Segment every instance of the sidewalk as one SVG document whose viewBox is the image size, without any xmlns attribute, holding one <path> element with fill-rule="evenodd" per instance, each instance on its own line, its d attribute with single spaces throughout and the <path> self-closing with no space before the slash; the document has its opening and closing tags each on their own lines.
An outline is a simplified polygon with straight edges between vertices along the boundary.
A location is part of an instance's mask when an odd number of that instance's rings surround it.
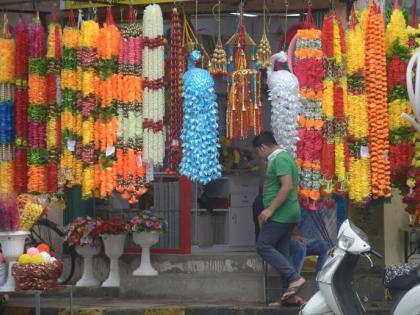
<svg viewBox="0 0 420 315">
<path fill-rule="evenodd" d="M 223 303 L 211 302 L 175 301 L 129 299 L 105 297 L 75 297 L 73 304 L 73 314 L 76 315 L 298 315 L 298 308 L 270 308 L 262 304 L 238 302 L 225 302 Z M 33 296 L 21 297 L 16 297 L 12 296 L 9 302 L 4 308 L 0 308 L 0 315 L 31 315 L 35 314 L 35 301 Z M 69 315 L 69 299 L 65 297 L 50 297 L 46 296 L 41 298 L 41 315 Z M 369 305 L 367 314 L 372 315 L 383 315 L 388 314 L 386 304 L 380 305 Z"/>
</svg>

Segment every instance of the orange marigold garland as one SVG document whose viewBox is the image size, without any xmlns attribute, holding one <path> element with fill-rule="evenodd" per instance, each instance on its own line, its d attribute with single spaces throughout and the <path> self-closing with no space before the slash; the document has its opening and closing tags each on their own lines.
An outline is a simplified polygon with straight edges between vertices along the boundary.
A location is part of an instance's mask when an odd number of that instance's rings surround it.
<svg viewBox="0 0 420 315">
<path fill-rule="evenodd" d="M 391 193 L 390 180 L 389 145 L 388 117 L 387 102 L 387 89 L 386 66 L 384 23 L 383 17 L 378 6 L 374 2 L 370 6 L 367 21 L 365 40 L 366 42 L 366 53 L 365 57 L 366 69 L 366 90 L 368 106 L 369 128 L 369 145 L 371 173 L 371 181 L 373 197 L 390 197 Z"/>
</svg>

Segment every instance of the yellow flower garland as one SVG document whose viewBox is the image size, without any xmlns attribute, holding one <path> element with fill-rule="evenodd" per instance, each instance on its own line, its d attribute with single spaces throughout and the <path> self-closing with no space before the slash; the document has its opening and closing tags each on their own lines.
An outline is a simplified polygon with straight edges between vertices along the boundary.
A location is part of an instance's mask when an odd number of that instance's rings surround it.
<svg viewBox="0 0 420 315">
<path fill-rule="evenodd" d="M 14 162 L 12 161 L 0 161 L 0 193 L 12 193 L 14 190 Z"/>
<path fill-rule="evenodd" d="M 401 46 L 408 47 L 408 35 L 406 23 L 403 13 L 400 9 L 394 9 L 391 15 L 390 20 L 386 27 L 385 38 L 385 43 L 387 52 L 396 40 L 398 40 Z"/>
<path fill-rule="evenodd" d="M 0 82 L 5 83 L 15 83 L 15 43 L 14 39 L 6 38 L 0 38 Z"/>
<path fill-rule="evenodd" d="M 329 80 L 325 80 L 323 84 L 324 87 L 322 105 L 322 109 L 326 119 L 329 120 L 333 120 L 334 118 L 334 96 L 333 85 L 334 85 L 333 81 Z"/>
</svg>

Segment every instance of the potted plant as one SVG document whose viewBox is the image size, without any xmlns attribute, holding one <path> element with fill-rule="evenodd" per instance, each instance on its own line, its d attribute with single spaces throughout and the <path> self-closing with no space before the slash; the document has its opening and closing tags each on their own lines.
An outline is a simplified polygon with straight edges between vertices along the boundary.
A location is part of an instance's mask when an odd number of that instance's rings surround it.
<svg viewBox="0 0 420 315">
<path fill-rule="evenodd" d="M 101 220 L 100 229 L 100 235 L 103 241 L 104 245 L 105 254 L 110 258 L 110 270 L 108 278 L 102 283 L 102 287 L 120 287 L 119 261 L 118 263 L 119 258 L 123 253 L 126 236 L 126 225 L 124 217 L 118 216 L 105 220 Z"/>
<path fill-rule="evenodd" d="M 142 247 L 141 264 L 133 273 L 134 276 L 155 276 L 159 274 L 153 267 L 150 262 L 150 248 L 159 241 L 159 233 L 167 230 L 167 221 L 158 217 L 148 210 L 146 210 L 135 216 L 128 223 L 126 228 L 128 232 L 132 234 L 134 242 Z"/>
<path fill-rule="evenodd" d="M 101 283 L 94 277 L 93 268 L 93 257 L 99 254 L 101 247 L 99 236 L 101 228 L 96 219 L 87 216 L 85 217 L 78 217 L 66 226 L 66 233 L 65 240 L 69 246 L 75 246 L 76 252 L 83 257 L 83 273 L 81 279 L 76 284 L 77 287 L 86 287 L 97 286 Z"/>
</svg>

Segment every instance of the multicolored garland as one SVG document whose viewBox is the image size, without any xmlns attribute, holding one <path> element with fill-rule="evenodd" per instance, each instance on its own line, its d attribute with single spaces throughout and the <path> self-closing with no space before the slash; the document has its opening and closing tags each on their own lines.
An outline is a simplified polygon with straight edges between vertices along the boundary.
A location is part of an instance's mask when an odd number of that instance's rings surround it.
<svg viewBox="0 0 420 315">
<path fill-rule="evenodd" d="M 367 10 L 363 11 L 359 20 L 353 10 L 347 31 L 346 32 L 347 60 L 348 99 L 348 105 L 347 109 L 348 117 L 349 149 L 350 153 L 348 186 L 349 198 L 353 203 L 363 205 L 369 200 L 371 191 L 370 182 L 370 165 L 368 147 L 369 139 L 368 114 L 365 85 L 365 27 Z"/>
<path fill-rule="evenodd" d="M 15 110 L 14 104 L 15 82 L 15 42 L 9 30 L 7 15 L 4 15 L 4 21 L 3 32 L 0 38 L 0 193 L 12 193 L 14 190 L 14 153 L 13 155 L 15 136 L 14 120 Z"/>
<path fill-rule="evenodd" d="M 47 82 L 46 78 L 47 72 L 46 45 L 46 34 L 38 16 L 35 22 L 31 28 L 29 34 L 29 65 L 28 94 L 29 98 L 28 119 L 29 124 L 28 129 L 28 192 L 33 193 L 48 193 L 48 175 L 47 171 L 48 157 L 46 135 L 46 126 L 48 114 L 47 97 Z"/>
<path fill-rule="evenodd" d="M 108 6 L 107 11 L 106 20 L 103 27 L 99 31 L 97 52 L 99 58 L 97 66 L 97 70 L 98 78 L 96 88 L 96 94 L 98 107 L 97 110 L 98 116 L 95 125 L 95 148 L 99 153 L 99 158 L 95 173 L 95 186 L 99 188 L 99 194 L 101 198 L 109 197 L 114 191 L 116 184 L 116 161 L 115 146 L 117 142 L 118 119 L 117 114 L 118 86 L 117 64 L 120 46 L 120 40 L 121 36 L 112 15 L 112 8 Z"/>
<path fill-rule="evenodd" d="M 180 166 L 180 174 L 188 177 L 193 181 L 205 184 L 221 176 L 221 167 L 219 159 L 218 116 L 216 97 L 213 78 L 207 70 L 195 67 L 195 63 L 202 57 L 199 51 L 193 51 L 189 57 L 188 71 L 184 74 L 183 79 L 184 102 L 183 106 L 184 112 L 183 128 L 181 133 L 183 154 Z"/>
<path fill-rule="evenodd" d="M 165 151 L 164 128 L 163 122 L 165 106 L 164 78 L 164 50 L 163 21 L 162 12 L 160 6 L 154 4 L 146 7 L 144 11 L 143 22 L 144 41 L 143 56 L 144 94 L 143 128 L 144 146 L 144 160 L 148 163 L 154 165 L 162 165 Z"/>
<path fill-rule="evenodd" d="M 27 117 L 28 107 L 28 65 L 29 43 L 29 35 L 27 26 L 23 18 L 21 18 L 16 31 L 16 56 L 15 61 L 16 79 L 15 102 L 15 134 L 16 138 L 15 143 L 16 146 L 15 151 L 14 187 L 15 193 L 22 193 L 27 191 L 27 176 L 28 172 L 27 157 L 28 115 Z"/>
<path fill-rule="evenodd" d="M 62 144 L 60 166 L 60 186 L 72 187 L 81 184 L 82 172 L 82 162 L 80 152 L 80 148 L 82 129 L 82 116 L 80 108 L 77 105 L 77 95 L 80 94 L 82 81 L 81 70 L 77 63 L 77 49 L 79 41 L 79 31 L 76 25 L 73 11 L 69 11 L 69 20 L 68 25 L 64 27 L 62 38 L 62 44 L 63 48 L 61 68 L 61 94 L 62 98 L 61 107 L 61 124 Z"/>
<path fill-rule="evenodd" d="M 323 131 L 323 140 L 321 170 L 323 177 L 322 183 L 324 187 L 323 192 L 329 196 L 335 191 L 338 193 L 346 193 L 347 189 L 348 152 L 347 129 L 346 113 L 347 105 L 347 79 L 345 75 L 345 57 L 346 50 L 344 32 L 340 18 L 335 14 L 328 14 L 324 19 L 322 34 L 322 47 L 324 59 L 324 89 L 322 107 L 325 119 Z"/>
<path fill-rule="evenodd" d="M 58 191 L 58 172 L 59 158 L 61 146 L 61 119 L 60 115 L 61 109 L 61 83 L 60 79 L 61 57 L 61 42 L 62 32 L 61 25 L 57 23 L 57 16 L 56 12 L 53 12 L 53 21 L 48 27 L 47 52 L 47 58 L 48 62 L 47 69 L 47 103 L 48 109 L 47 132 L 48 168 L 48 192 L 52 193 Z"/>
<path fill-rule="evenodd" d="M 396 1 L 391 16 L 390 20 L 386 28 L 385 39 L 388 63 L 387 68 L 388 96 L 389 125 L 390 135 L 390 140 L 389 157 L 393 183 L 398 186 L 405 183 L 405 176 L 410 165 L 414 154 L 414 146 L 412 142 L 413 131 L 409 123 L 401 117 L 401 113 L 413 114 L 406 89 L 406 70 L 410 55 L 408 35 L 406 22 L 403 14 L 398 5 L 398 1 Z"/>
<path fill-rule="evenodd" d="M 180 16 L 180 14 L 176 8 L 172 9 L 171 22 L 171 31 L 170 54 L 170 91 L 171 103 L 169 117 L 169 140 L 168 138 L 169 150 L 168 163 L 169 167 L 166 171 L 171 174 L 177 173 L 182 156 L 182 151 L 180 135 L 181 134 L 183 114 L 182 105 L 183 101 L 182 90 L 182 76 L 185 71 L 185 56 L 182 44 L 182 26 Z"/>
<path fill-rule="evenodd" d="M 117 148 L 116 152 L 117 156 L 117 182 L 116 189 L 121 195 L 125 199 L 132 203 L 136 203 L 139 197 L 147 191 L 145 184 L 146 163 L 143 160 L 142 142 L 143 138 L 143 122 L 142 109 L 143 95 L 142 64 L 142 51 L 143 46 L 141 25 L 137 23 L 133 8 L 129 8 L 128 24 L 121 25 L 121 30 L 120 49 L 118 61 L 118 127 Z"/>
<path fill-rule="evenodd" d="M 322 108 L 323 90 L 323 86 L 322 82 L 323 78 L 323 56 L 321 40 L 321 31 L 314 26 L 311 10 L 309 8 L 306 23 L 308 28 L 297 30 L 296 43 L 294 73 L 298 79 L 302 98 L 302 110 L 299 119 L 299 127 L 298 132 L 299 140 L 297 144 L 296 155 L 296 161 L 300 169 L 300 178 L 298 190 L 302 205 L 314 211 L 320 209 L 320 200 L 321 196 L 320 191 L 322 147 L 323 131 L 322 129 L 324 124 Z"/>
<path fill-rule="evenodd" d="M 369 147 L 371 176 L 372 194 L 374 198 L 385 197 L 389 197 L 391 194 L 389 151 L 389 140 L 387 94 L 386 61 L 385 46 L 384 21 L 379 7 L 373 1 L 369 8 L 365 37 L 366 53 L 365 59 L 366 75 L 366 89 L 368 108 L 369 132 Z"/>
<path fill-rule="evenodd" d="M 95 68 L 97 65 L 97 51 L 99 28 L 99 24 L 93 20 L 86 20 L 81 23 L 79 42 L 77 54 L 78 61 L 82 69 L 82 94 L 77 100 L 77 105 L 82 111 L 83 122 L 82 123 L 82 134 L 81 153 L 83 165 L 82 178 L 82 198 L 85 199 L 93 197 L 96 188 L 95 173 L 95 165 L 96 161 L 95 154 L 94 129 L 95 123 L 95 116 L 97 105 L 96 100 L 95 89 L 97 78 Z"/>
</svg>

